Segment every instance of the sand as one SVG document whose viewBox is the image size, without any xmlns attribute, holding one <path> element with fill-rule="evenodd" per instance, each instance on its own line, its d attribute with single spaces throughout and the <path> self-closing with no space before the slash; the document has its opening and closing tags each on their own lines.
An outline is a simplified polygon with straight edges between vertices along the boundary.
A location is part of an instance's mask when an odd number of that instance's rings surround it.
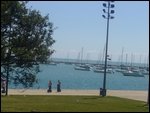
<svg viewBox="0 0 150 113">
<path fill-rule="evenodd" d="M 47 93 L 47 89 L 9 89 L 8 94 L 9 95 L 76 95 L 80 96 L 78 95 L 91 96 L 99 96 L 100 92 L 99 94 L 99 90 L 78 90 L 64 89 L 60 92 L 57 92 L 54 88 L 51 93 Z M 107 90 L 107 96 L 113 96 L 125 98 L 136 100 L 145 101 L 145 102 L 147 101 L 148 91 L 139 91 L 123 90 Z"/>
</svg>

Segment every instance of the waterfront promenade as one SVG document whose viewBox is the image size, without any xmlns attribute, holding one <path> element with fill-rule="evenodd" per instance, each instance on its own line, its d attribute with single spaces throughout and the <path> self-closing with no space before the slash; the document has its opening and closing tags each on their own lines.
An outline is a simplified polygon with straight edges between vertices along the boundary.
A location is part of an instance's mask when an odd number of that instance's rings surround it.
<svg viewBox="0 0 150 113">
<path fill-rule="evenodd" d="M 80 95 L 89 96 L 99 96 L 99 91 L 97 90 L 79 90 L 63 89 L 61 93 L 60 91 L 59 94 L 55 89 L 51 91 L 53 92 L 51 93 L 47 93 L 47 89 L 9 89 L 9 90 L 8 94 L 11 95 L 25 95 L 23 96 L 28 95 L 73 95 L 82 96 Z M 148 92 L 146 91 L 139 91 L 123 90 L 108 90 L 107 92 L 107 96 L 114 96 L 118 97 L 131 99 L 136 100 L 138 100 L 146 102 L 147 100 Z"/>
</svg>

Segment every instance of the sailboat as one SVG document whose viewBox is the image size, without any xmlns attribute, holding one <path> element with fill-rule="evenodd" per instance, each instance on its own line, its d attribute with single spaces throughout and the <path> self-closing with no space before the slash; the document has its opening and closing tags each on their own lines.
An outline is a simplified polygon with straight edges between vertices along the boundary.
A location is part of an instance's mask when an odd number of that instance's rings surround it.
<svg viewBox="0 0 150 113">
<path fill-rule="evenodd" d="M 140 71 L 142 72 L 141 73 L 144 75 L 149 75 L 149 71 L 145 69 L 144 69 Z"/>
<path fill-rule="evenodd" d="M 66 60 L 65 64 L 69 65 L 73 65 L 72 64 L 69 60 L 69 51 L 67 54 L 67 62 Z"/>
<path fill-rule="evenodd" d="M 90 71 L 90 66 L 85 64 L 84 65 L 82 64 L 78 65 L 77 65 L 73 68 L 76 70 L 89 71 Z"/>
<path fill-rule="evenodd" d="M 83 49 L 82 47 L 81 54 L 81 59 L 78 65 L 77 63 L 74 68 L 76 70 L 89 71 L 90 71 L 90 66 L 88 64 L 84 64 L 82 61 L 83 57 Z M 80 58 L 80 53 L 79 56 Z"/>
<path fill-rule="evenodd" d="M 49 65 L 53 65 L 56 66 L 58 64 L 53 61 L 52 60 L 49 64 Z"/>
<path fill-rule="evenodd" d="M 52 56 L 49 61 L 49 65 L 57 66 L 56 65 L 58 64 L 53 60 Z"/>
<path fill-rule="evenodd" d="M 97 73 L 104 73 L 105 69 L 104 71 L 104 67 L 97 67 L 93 68 L 93 71 Z M 111 73 L 109 74 L 113 73 L 113 70 L 111 68 L 107 68 L 106 71 L 106 73 Z"/>
<path fill-rule="evenodd" d="M 147 64 L 141 71 L 143 75 L 149 75 L 149 53 L 147 59 Z"/>
<path fill-rule="evenodd" d="M 121 73 L 125 76 L 129 76 L 140 77 L 144 77 L 144 76 L 141 72 L 139 68 L 135 67 L 128 67 L 127 70 L 126 70 Z"/>
<path fill-rule="evenodd" d="M 120 64 L 119 68 L 118 68 L 114 71 L 118 72 L 122 72 L 121 73 L 125 71 L 126 71 L 126 67 L 123 63 L 124 50 L 124 47 L 122 47 L 122 52 L 119 58 L 120 60 Z M 126 58 L 126 60 L 127 60 L 127 59 Z"/>
<path fill-rule="evenodd" d="M 128 70 L 123 72 L 122 72 L 124 76 L 130 76 L 139 77 L 143 77 L 145 76 L 141 73 L 139 72 L 141 71 L 135 70 L 131 71 L 133 70 Z"/>
<path fill-rule="evenodd" d="M 103 62 L 104 62 L 105 50 L 105 46 L 104 46 L 102 59 L 102 63 L 101 67 L 99 63 L 99 65 L 94 67 L 93 70 L 94 72 L 99 73 L 104 73 L 105 72 L 105 68 Z M 113 73 L 113 72 L 112 68 L 111 68 L 107 66 L 106 71 L 106 73 Z M 106 59 L 111 60 L 111 57 L 110 59 L 108 54 L 107 57 L 108 58 Z"/>
</svg>

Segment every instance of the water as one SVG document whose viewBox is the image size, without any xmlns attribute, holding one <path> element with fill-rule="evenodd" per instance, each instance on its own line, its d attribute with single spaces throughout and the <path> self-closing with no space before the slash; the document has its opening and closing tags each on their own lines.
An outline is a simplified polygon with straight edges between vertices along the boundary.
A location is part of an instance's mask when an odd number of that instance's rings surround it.
<svg viewBox="0 0 150 113">
<path fill-rule="evenodd" d="M 62 89 L 96 89 L 96 90 L 103 87 L 103 82 L 104 74 L 102 73 L 96 73 L 92 71 L 86 71 L 74 70 L 74 66 L 73 65 L 59 64 L 55 65 L 57 66 L 51 65 L 47 65 L 41 64 L 40 67 L 41 72 L 37 75 L 39 82 L 39 84 L 37 84 L 32 88 L 38 88 L 47 89 L 48 87 L 48 81 L 51 80 L 52 82 L 52 88 L 55 89 L 56 89 L 58 79 L 59 81 L 60 79 Z M 145 77 L 140 77 L 124 76 L 120 73 L 116 72 L 113 74 L 107 74 L 106 81 L 106 88 L 112 90 L 147 90 L 148 88 L 148 84 L 149 76 L 147 75 L 143 76 Z M 12 85 L 11 87 L 13 87 Z"/>
</svg>

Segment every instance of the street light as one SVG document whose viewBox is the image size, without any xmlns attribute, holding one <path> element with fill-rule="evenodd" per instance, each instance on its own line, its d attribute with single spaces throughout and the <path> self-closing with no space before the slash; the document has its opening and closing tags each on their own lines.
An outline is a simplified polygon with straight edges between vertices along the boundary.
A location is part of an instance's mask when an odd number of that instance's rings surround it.
<svg viewBox="0 0 150 113">
<path fill-rule="evenodd" d="M 114 17 L 109 14 L 113 14 L 116 12 L 110 8 L 114 8 L 115 6 L 115 5 L 111 3 L 115 1 L 106 1 L 107 3 L 108 4 L 104 3 L 103 2 L 103 6 L 107 9 L 107 12 L 104 8 L 103 11 L 106 15 L 107 16 L 103 15 L 102 15 L 104 19 L 107 19 L 107 27 L 106 42 L 106 46 L 105 59 L 105 63 L 104 74 L 103 89 L 101 87 L 100 95 L 105 96 L 106 96 L 106 76 L 107 62 L 108 57 L 107 53 L 108 47 L 108 40 L 109 26 L 109 19 L 113 19 Z"/>
</svg>

